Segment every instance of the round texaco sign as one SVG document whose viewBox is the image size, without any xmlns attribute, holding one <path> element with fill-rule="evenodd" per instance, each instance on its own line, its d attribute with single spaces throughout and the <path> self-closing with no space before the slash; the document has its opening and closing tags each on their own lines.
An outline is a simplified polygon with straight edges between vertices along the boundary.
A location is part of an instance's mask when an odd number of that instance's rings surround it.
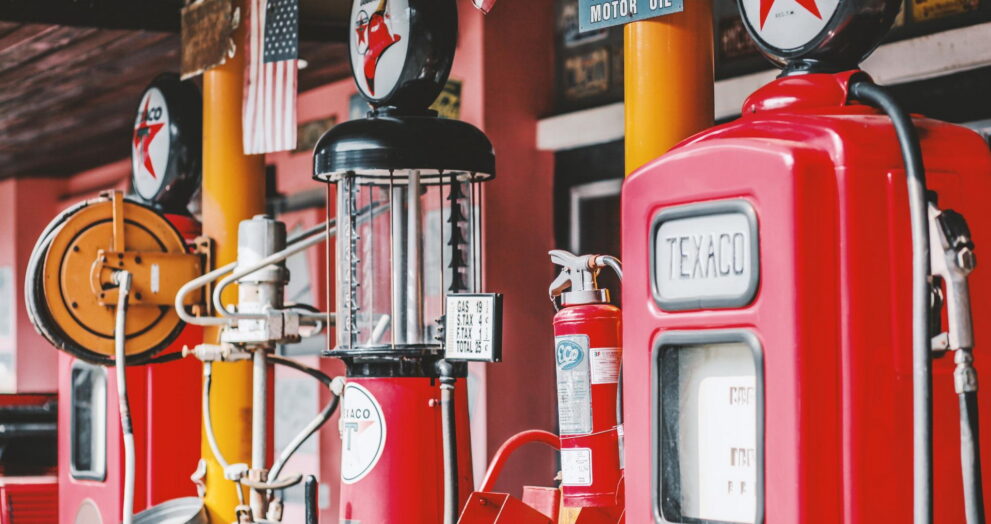
<svg viewBox="0 0 991 524">
<path fill-rule="evenodd" d="M 164 74 L 157 77 L 141 96 L 131 136 L 132 188 L 135 195 L 144 202 L 168 212 L 183 213 L 191 196 L 199 184 L 200 168 L 202 104 L 199 93 L 194 84 L 180 81 L 178 75 Z"/>
<path fill-rule="evenodd" d="M 782 66 L 804 62 L 808 70 L 830 70 L 854 68 L 878 45 L 890 28 L 901 5 L 900 0 L 738 0 L 740 11 L 747 29 L 763 53 L 774 62 Z"/>
</svg>

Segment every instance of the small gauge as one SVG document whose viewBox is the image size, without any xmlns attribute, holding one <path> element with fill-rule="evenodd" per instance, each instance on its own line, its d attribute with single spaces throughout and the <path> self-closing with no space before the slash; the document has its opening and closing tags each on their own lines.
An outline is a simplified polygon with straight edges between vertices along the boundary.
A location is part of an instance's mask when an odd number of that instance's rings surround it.
<svg viewBox="0 0 991 524">
<path fill-rule="evenodd" d="M 135 194 L 141 201 L 167 212 L 184 214 L 190 198 L 200 183 L 201 173 L 202 121 L 202 103 L 200 95 L 194 84 L 180 81 L 178 75 L 167 73 L 157 76 L 142 95 L 134 125 L 131 144 L 132 160 L 132 187 Z"/>
<path fill-rule="evenodd" d="M 352 73 L 361 95 L 375 107 L 391 106 L 408 111 L 423 111 L 434 101 L 444 87 L 450 71 L 456 47 L 458 28 L 457 10 L 455 0 L 354 0 L 348 39 Z"/>
<path fill-rule="evenodd" d="M 900 0 L 738 0 L 742 18 L 749 32 L 762 52 L 775 64 L 795 70 L 806 70 L 830 72 L 857 68 L 858 64 L 875 49 L 890 28 L 901 6 Z"/>
</svg>

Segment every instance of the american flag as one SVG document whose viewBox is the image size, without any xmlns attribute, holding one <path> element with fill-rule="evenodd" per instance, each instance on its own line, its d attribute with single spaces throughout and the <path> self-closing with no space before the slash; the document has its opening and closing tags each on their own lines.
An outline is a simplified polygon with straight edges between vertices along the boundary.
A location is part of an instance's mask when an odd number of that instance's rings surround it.
<svg viewBox="0 0 991 524">
<path fill-rule="evenodd" d="M 243 109 L 243 142 L 245 154 L 258 154 L 295 149 L 297 139 L 296 108 L 299 37 L 299 0 L 249 0 L 249 32 L 247 49 L 248 69 L 245 79 L 245 93 Z"/>
</svg>

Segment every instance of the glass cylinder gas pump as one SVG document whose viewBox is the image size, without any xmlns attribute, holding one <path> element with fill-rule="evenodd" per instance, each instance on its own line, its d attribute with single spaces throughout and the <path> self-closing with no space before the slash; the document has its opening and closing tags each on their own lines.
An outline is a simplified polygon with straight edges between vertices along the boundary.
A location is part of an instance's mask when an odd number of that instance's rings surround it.
<svg viewBox="0 0 991 524">
<path fill-rule="evenodd" d="M 337 185 L 336 303 L 337 319 L 337 351 L 411 350 L 416 351 L 440 350 L 445 293 L 478 291 L 480 284 L 480 183 L 491 178 L 495 168 L 491 145 L 483 133 L 465 123 L 428 117 L 376 117 L 336 127 L 318 145 L 316 178 Z M 408 162 L 421 168 L 398 168 L 385 157 L 410 155 Z M 364 159 L 373 151 L 381 152 L 384 162 Z M 361 138 L 352 138 L 350 128 L 367 128 L 368 133 L 357 133 Z M 352 154 L 354 141 L 360 141 L 364 149 Z"/>
<path fill-rule="evenodd" d="M 324 354 L 343 359 L 348 369 L 340 426 L 342 451 L 341 519 L 374 522 L 436 522 L 437 515 L 454 512 L 457 501 L 466 499 L 472 485 L 467 409 L 466 364 L 444 361 L 445 302 L 449 294 L 481 291 L 481 184 L 495 175 L 492 145 L 483 133 L 465 122 L 441 119 L 423 111 L 402 114 L 393 109 L 381 109 L 367 118 L 343 123 L 327 133 L 316 146 L 314 179 L 336 184 L 336 346 Z M 445 409 L 445 393 L 454 395 L 453 408 Z M 456 474 L 458 479 L 445 478 L 445 471 Z M 446 453 L 456 448 L 456 460 Z"/>
</svg>

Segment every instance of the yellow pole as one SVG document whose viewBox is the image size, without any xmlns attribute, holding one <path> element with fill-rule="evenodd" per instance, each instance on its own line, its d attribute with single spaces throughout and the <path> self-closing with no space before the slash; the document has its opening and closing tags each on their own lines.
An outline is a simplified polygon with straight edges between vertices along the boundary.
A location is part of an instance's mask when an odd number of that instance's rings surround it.
<svg viewBox="0 0 991 524">
<path fill-rule="evenodd" d="M 203 79 L 203 157 L 202 206 L 204 234 L 215 241 L 215 267 L 235 261 L 237 256 L 237 231 L 239 222 L 265 211 L 264 156 L 245 156 L 242 144 L 242 103 L 245 61 L 242 43 L 246 24 L 242 23 L 234 38 L 238 45 L 236 54 L 223 65 L 207 71 Z M 234 363 L 214 363 L 211 400 L 212 420 L 219 447 L 228 463 L 251 463 L 252 362 L 245 361 Z M 201 445 L 202 455 L 207 461 L 205 504 L 212 523 L 236 522 L 234 510 L 238 502 L 234 485 L 226 480 L 204 437 Z M 218 343 L 219 329 L 211 328 L 206 330 L 204 337 L 207 342 Z M 232 286 L 225 291 L 224 303 L 236 303 L 236 289 Z M 233 4 L 245 14 L 245 0 L 236 0 Z"/>
<path fill-rule="evenodd" d="M 630 174 L 638 168 L 661 155 L 686 137 L 713 125 L 714 104 L 712 0 L 684 0 L 684 12 L 626 24 L 624 37 L 625 85 L 625 123 L 626 173 Z"/>
</svg>

